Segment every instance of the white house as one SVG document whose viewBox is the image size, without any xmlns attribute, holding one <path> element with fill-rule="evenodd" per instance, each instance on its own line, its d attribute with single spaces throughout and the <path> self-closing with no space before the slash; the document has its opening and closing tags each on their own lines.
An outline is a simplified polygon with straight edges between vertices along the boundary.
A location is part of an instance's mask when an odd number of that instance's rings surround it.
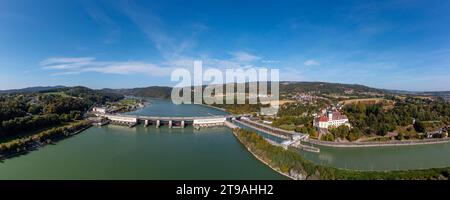
<svg viewBox="0 0 450 200">
<path fill-rule="evenodd" d="M 107 112 L 107 108 L 105 107 L 94 107 L 92 110 L 93 112 L 102 114 L 106 114 Z"/>
<path fill-rule="evenodd" d="M 345 125 L 349 127 L 351 126 L 348 119 L 346 115 L 341 114 L 339 111 L 335 111 L 333 112 L 329 111 L 326 116 L 320 116 L 315 118 L 313 124 L 316 128 L 321 129 L 327 129 L 332 126 L 337 127 L 342 126 L 340 125 Z"/>
</svg>

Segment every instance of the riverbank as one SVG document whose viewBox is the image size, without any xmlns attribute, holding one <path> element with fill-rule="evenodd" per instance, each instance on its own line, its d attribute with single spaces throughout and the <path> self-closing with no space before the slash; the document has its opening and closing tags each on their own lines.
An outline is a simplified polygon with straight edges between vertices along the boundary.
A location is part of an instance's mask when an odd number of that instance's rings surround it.
<svg viewBox="0 0 450 200">
<path fill-rule="evenodd" d="M 211 108 L 220 110 L 229 113 L 225 110 L 227 109 L 225 109 L 213 106 L 206 104 L 199 104 L 210 108 Z"/>
<path fill-rule="evenodd" d="M 238 128 L 234 129 L 232 131 L 233 134 L 239 142 L 241 144 L 246 148 L 249 153 L 253 155 L 253 157 L 254 157 L 265 165 L 272 169 L 274 171 L 290 179 L 295 180 L 296 180 L 296 178 L 292 176 L 291 176 L 287 173 L 282 172 L 279 168 L 276 168 L 271 165 L 267 162 L 265 161 L 256 154 L 248 147 L 245 144 L 242 140 L 237 134 L 237 131 L 240 129 Z"/>
<path fill-rule="evenodd" d="M 91 122 L 87 120 L 83 120 L 69 125 L 49 129 L 28 137 L 17 139 L 7 142 L 0 144 L 0 160 L 3 160 L 26 154 L 32 151 L 37 150 L 42 147 L 48 144 L 52 144 L 66 138 L 73 136 L 82 132 L 92 126 Z"/>
<path fill-rule="evenodd" d="M 318 179 L 329 180 L 448 180 L 450 172 L 450 167 L 419 170 L 405 170 L 383 171 L 363 171 L 342 169 L 314 164 L 297 153 L 291 150 L 286 150 L 280 147 L 277 147 L 270 144 L 261 136 L 255 132 L 235 129 L 234 134 L 239 140 L 251 153 L 265 164 L 269 166 L 274 170 L 296 180 L 314 180 Z"/>
<path fill-rule="evenodd" d="M 341 148 L 368 147 L 388 147 L 403 146 L 424 145 L 435 144 L 450 143 L 450 138 L 435 138 L 433 139 L 411 140 L 390 141 L 376 142 L 339 142 L 323 141 L 315 139 L 310 139 L 309 138 L 308 143 L 317 145 L 331 147 Z"/>
</svg>

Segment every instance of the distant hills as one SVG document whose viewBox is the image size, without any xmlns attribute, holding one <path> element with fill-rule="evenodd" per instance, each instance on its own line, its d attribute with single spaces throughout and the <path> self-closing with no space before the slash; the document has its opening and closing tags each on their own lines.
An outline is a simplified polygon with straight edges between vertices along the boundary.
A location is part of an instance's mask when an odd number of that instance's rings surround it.
<svg viewBox="0 0 450 200">
<path fill-rule="evenodd" d="M 125 89 L 103 89 L 103 90 L 112 92 L 124 95 L 131 96 L 149 97 L 158 98 L 170 98 L 172 89 L 171 87 L 159 86 L 152 86 L 148 87 L 139 88 Z"/>
<path fill-rule="evenodd" d="M 384 93 L 384 91 L 380 89 L 373 88 L 362 85 L 354 84 L 329 83 L 325 82 L 289 82 L 280 82 L 280 93 L 304 92 L 318 92 L 326 94 L 335 93 L 342 94 L 346 92 L 357 93 Z"/>
<path fill-rule="evenodd" d="M 440 97 L 450 102 L 450 91 L 436 91 L 434 92 L 424 92 L 420 93 L 420 95 L 429 96 L 435 96 Z"/>
<path fill-rule="evenodd" d="M 304 82 L 282 81 L 280 83 L 280 94 L 287 94 L 301 92 L 314 92 L 324 94 L 337 94 L 352 93 L 363 94 L 367 93 L 390 94 L 399 94 L 422 95 L 438 96 L 446 98 L 446 97 L 450 97 L 450 91 L 424 92 L 379 89 L 357 84 L 344 84 L 338 83 L 316 82 Z M 152 86 L 148 87 L 123 89 L 104 89 L 96 90 L 108 93 L 112 93 L 130 96 L 135 96 L 159 98 L 170 98 L 172 88 L 165 86 Z M 68 89 L 85 90 L 89 88 L 79 86 L 77 87 L 55 86 L 39 86 L 37 87 L 30 87 L 21 89 L 5 90 L 0 90 L 0 94 L 30 93 L 36 92 L 55 91 Z M 246 88 L 248 88 L 248 83 L 246 83 Z"/>
<path fill-rule="evenodd" d="M 0 90 L 0 94 L 6 94 L 23 93 L 29 93 L 40 92 L 49 90 L 53 90 L 57 89 L 66 88 L 66 86 L 38 86 L 36 87 L 30 87 L 19 89 L 4 90 Z"/>
<path fill-rule="evenodd" d="M 450 91 L 413 91 L 395 90 L 385 90 L 385 92 L 393 94 L 397 94 L 412 95 L 430 96 L 435 96 L 447 98 L 450 98 Z"/>
</svg>

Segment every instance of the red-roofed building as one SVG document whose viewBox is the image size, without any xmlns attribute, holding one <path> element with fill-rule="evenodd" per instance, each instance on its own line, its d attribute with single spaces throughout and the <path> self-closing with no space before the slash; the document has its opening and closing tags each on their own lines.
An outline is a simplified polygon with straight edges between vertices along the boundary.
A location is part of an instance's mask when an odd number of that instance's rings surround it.
<svg viewBox="0 0 450 200">
<path fill-rule="evenodd" d="M 326 116 L 320 116 L 315 118 L 313 123 L 316 128 L 321 129 L 327 129 L 331 126 L 338 127 L 342 125 L 346 125 L 350 127 L 351 126 L 348 119 L 346 115 L 341 114 L 339 111 L 335 111 L 333 112 L 329 111 Z"/>
</svg>

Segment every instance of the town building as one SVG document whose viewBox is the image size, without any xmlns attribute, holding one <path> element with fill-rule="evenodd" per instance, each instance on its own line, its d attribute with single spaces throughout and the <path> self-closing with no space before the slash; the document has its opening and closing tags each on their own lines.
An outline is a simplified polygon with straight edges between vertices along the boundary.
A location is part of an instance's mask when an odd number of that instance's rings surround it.
<svg viewBox="0 0 450 200">
<path fill-rule="evenodd" d="M 447 138 L 448 136 L 448 129 L 446 128 L 442 128 L 436 131 L 426 132 L 426 137 L 429 138 Z"/>
<path fill-rule="evenodd" d="M 338 127 L 342 125 L 347 125 L 345 126 L 351 127 L 351 126 L 347 117 L 347 116 L 342 114 L 338 111 L 328 111 L 326 115 L 319 116 L 315 118 L 313 124 L 318 130 L 323 129 L 327 129 L 330 127 Z"/>
<path fill-rule="evenodd" d="M 222 117 L 220 118 L 201 119 L 194 119 L 193 124 L 194 127 L 197 128 L 204 127 L 221 126 L 225 124 L 226 118 L 224 117 Z"/>
<path fill-rule="evenodd" d="M 106 114 L 107 112 L 107 108 L 105 107 L 95 107 L 91 110 L 95 113 Z"/>
</svg>

